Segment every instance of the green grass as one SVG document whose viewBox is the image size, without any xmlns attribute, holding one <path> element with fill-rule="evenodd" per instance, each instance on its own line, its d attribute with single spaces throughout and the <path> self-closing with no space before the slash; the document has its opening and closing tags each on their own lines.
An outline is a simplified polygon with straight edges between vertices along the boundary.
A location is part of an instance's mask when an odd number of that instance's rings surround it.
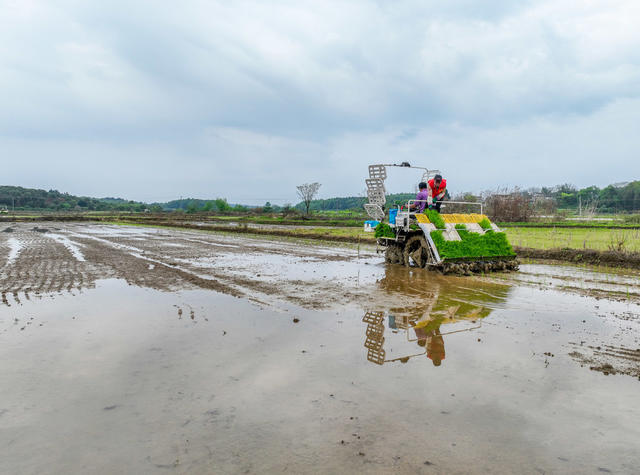
<svg viewBox="0 0 640 475">
<path fill-rule="evenodd" d="M 622 250 L 640 252 L 640 230 L 636 229 L 569 228 L 533 228 L 527 227 L 521 228 L 515 227 L 513 228 L 505 228 L 505 232 L 511 244 L 515 246 L 542 249 L 561 248 L 607 250 L 611 247 L 618 249 L 621 242 Z"/>
<path fill-rule="evenodd" d="M 482 235 L 477 233 L 461 230 L 458 231 L 462 241 L 446 241 L 442 235 L 442 231 L 432 231 L 431 236 L 437 248 L 440 255 L 443 259 L 472 258 L 508 256 L 514 256 L 515 254 L 504 233 L 497 233 L 492 231 L 488 231 Z"/>
</svg>

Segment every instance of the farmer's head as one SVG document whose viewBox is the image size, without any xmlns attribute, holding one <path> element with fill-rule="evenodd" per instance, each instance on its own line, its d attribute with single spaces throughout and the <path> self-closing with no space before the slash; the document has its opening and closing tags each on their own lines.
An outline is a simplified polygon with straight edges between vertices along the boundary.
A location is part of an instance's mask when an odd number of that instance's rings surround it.
<svg viewBox="0 0 640 475">
<path fill-rule="evenodd" d="M 420 182 L 418 186 L 420 190 L 425 189 L 427 188 L 427 184 L 424 182 Z"/>
<path fill-rule="evenodd" d="M 442 176 L 440 174 L 436 174 L 434 177 L 434 183 L 437 187 L 442 181 Z"/>
</svg>

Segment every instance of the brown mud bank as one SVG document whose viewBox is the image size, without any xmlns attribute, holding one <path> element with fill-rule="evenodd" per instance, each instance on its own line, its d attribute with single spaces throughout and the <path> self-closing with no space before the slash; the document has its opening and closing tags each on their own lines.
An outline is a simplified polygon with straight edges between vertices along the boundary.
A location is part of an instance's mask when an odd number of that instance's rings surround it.
<svg viewBox="0 0 640 475">
<path fill-rule="evenodd" d="M 101 217 L 68 215 L 40 215 L 38 216 L 0 216 L 0 223 L 9 223 L 32 222 L 91 222 L 100 221 Z"/>
<path fill-rule="evenodd" d="M 538 249 L 514 246 L 515 251 L 519 257 L 551 260 L 583 264 L 591 264 L 636 269 L 640 269 L 640 253 L 630 252 L 567 249 Z M 324 233 L 302 233 L 280 229 L 271 229 L 263 227 L 259 228 L 246 225 L 227 226 L 199 224 L 162 220 L 148 220 L 143 223 L 152 226 L 160 226 L 181 229 L 193 229 L 209 231 L 287 237 L 358 244 L 375 244 L 376 240 L 373 236 L 369 237 L 336 236 Z M 121 222 L 132 224 L 141 224 L 140 221 L 123 219 Z"/>
<path fill-rule="evenodd" d="M 640 269 L 640 252 L 603 251 L 586 249 L 538 249 L 522 247 L 513 247 L 519 257 L 569 262 L 579 264 L 589 264 L 616 267 L 622 267 L 632 269 Z"/>
<path fill-rule="evenodd" d="M 272 236 L 288 237 L 346 243 L 364 243 L 375 244 L 375 238 L 362 238 L 347 236 L 337 236 L 324 233 L 302 233 L 294 231 L 290 231 L 279 228 L 273 229 L 262 227 L 249 226 L 248 224 L 230 225 L 221 225 L 199 224 L 177 221 L 152 220 L 143 222 L 136 220 L 123 219 L 118 222 L 129 224 L 155 226 L 159 226 L 171 228 L 207 231 L 246 234 Z"/>
</svg>

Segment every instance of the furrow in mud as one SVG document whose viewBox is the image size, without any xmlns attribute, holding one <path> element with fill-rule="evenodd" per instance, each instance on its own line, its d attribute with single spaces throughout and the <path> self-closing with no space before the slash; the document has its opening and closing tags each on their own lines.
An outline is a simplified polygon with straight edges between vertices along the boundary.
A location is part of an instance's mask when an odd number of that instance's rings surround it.
<svg viewBox="0 0 640 475">
<path fill-rule="evenodd" d="M 341 249 L 318 249 L 285 243 L 242 239 L 242 245 L 219 241 L 225 237 L 214 235 L 193 236 L 183 232 L 172 232 L 169 240 L 166 233 L 150 233 L 144 236 L 116 236 L 105 234 L 93 236 L 79 232 L 69 236 L 70 241 L 82 244 L 84 249 L 98 244 L 102 250 L 96 254 L 87 249 L 87 258 L 93 262 L 108 248 L 123 252 L 126 259 L 143 259 L 145 267 L 137 266 L 137 270 L 129 269 L 126 279 L 132 284 L 144 286 L 154 286 L 146 280 L 151 279 L 157 284 L 164 278 L 157 272 L 147 267 L 151 265 L 169 269 L 174 276 L 180 275 L 184 281 L 202 288 L 209 288 L 233 295 L 247 295 L 254 299 L 260 294 L 270 297 L 276 297 L 309 308 L 321 308 L 333 303 L 356 299 L 357 292 L 345 292 L 344 286 L 338 283 L 319 278 L 304 282 L 299 279 L 286 279 L 286 272 L 279 272 L 277 263 L 270 276 L 264 275 L 253 263 L 250 256 L 257 256 L 259 260 L 272 255 L 279 263 L 284 259 L 290 267 L 316 261 L 349 262 L 355 257 L 353 252 Z M 177 282 L 164 286 L 168 289 L 181 285 Z M 155 288 L 165 288 L 161 285 Z"/>
<path fill-rule="evenodd" d="M 5 233 L 0 233 L 0 269 L 4 269 L 7 263 L 9 257 L 10 251 L 10 247 L 8 243 L 8 238 Z"/>
<path fill-rule="evenodd" d="M 279 241 L 260 240 L 243 237 L 236 239 L 214 234 L 195 233 L 191 231 L 173 231 L 168 242 L 168 234 L 150 233 L 143 237 L 105 236 L 101 237 L 117 244 L 135 247 L 148 252 L 160 252 L 165 256 L 173 256 L 185 259 L 201 257 L 217 253 L 230 254 L 239 254 L 264 253 L 281 256 L 306 258 L 311 259 L 315 258 L 327 261 L 342 261 L 351 259 L 352 253 L 336 247 L 329 250 L 321 247 L 307 246 Z M 241 244 L 237 244 L 241 238 Z"/>
<path fill-rule="evenodd" d="M 147 258 L 135 255 L 131 252 L 124 249 L 118 248 L 90 237 L 71 236 L 70 239 L 85 246 L 84 251 L 87 260 L 95 263 L 106 271 L 110 276 L 126 280 L 129 284 L 161 290 L 175 290 L 183 288 L 200 288 L 214 290 L 236 296 L 244 295 L 240 291 L 213 279 L 207 279 L 193 274 L 159 261 L 151 256 Z"/>
<path fill-rule="evenodd" d="M 10 245 L 9 253 L 5 260 L 0 277 L 0 291 L 3 295 L 3 303 L 9 306 L 9 300 L 6 296 L 11 295 L 16 303 L 20 303 L 20 293 L 39 295 L 54 293 L 67 292 L 84 287 L 93 287 L 96 276 L 92 265 L 78 260 L 66 246 L 40 232 L 32 230 L 21 230 L 13 233 L 7 241 Z"/>
<path fill-rule="evenodd" d="M 584 345 L 576 343 L 569 343 L 575 349 L 568 354 L 582 365 L 588 366 L 591 370 L 600 372 L 606 375 L 622 374 L 640 378 L 640 348 L 630 348 L 603 344 L 602 346 Z"/>
</svg>

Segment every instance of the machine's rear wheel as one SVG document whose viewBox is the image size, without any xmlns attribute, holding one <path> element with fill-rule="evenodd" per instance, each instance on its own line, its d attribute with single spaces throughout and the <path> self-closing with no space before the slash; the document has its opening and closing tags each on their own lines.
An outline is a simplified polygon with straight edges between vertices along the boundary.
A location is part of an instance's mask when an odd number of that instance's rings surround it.
<svg viewBox="0 0 640 475">
<path fill-rule="evenodd" d="M 404 264 L 403 249 L 399 244 L 394 243 L 388 245 L 385 254 L 385 262 L 393 264 Z"/>
<path fill-rule="evenodd" d="M 408 267 L 413 266 L 424 268 L 428 264 L 429 256 L 428 245 L 424 237 L 425 236 L 417 235 L 408 239 L 404 248 L 403 257 L 404 265 Z"/>
</svg>

